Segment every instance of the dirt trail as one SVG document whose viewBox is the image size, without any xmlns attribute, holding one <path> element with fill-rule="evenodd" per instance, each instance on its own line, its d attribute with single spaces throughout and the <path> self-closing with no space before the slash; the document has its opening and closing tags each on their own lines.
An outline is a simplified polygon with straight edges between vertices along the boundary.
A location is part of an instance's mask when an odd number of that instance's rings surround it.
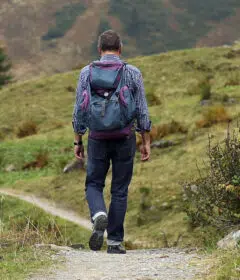
<svg viewBox="0 0 240 280">
<path fill-rule="evenodd" d="M 75 223 L 87 229 L 91 230 L 92 226 L 91 222 L 86 219 L 81 217 L 74 212 L 70 210 L 63 209 L 56 205 L 53 201 L 49 201 L 45 199 L 40 198 L 33 195 L 22 194 L 12 191 L 13 190 L 0 189 L 0 194 L 3 194 L 15 197 L 32 204 L 37 206 L 52 215 L 60 217 L 67 220 Z"/>
<path fill-rule="evenodd" d="M 35 274 L 31 275 L 27 280 L 183 280 L 204 279 L 203 274 L 207 268 L 205 256 L 200 257 L 195 253 L 188 254 L 181 250 L 173 249 L 160 249 L 158 250 L 144 250 L 128 251 L 126 255 L 110 255 L 104 252 L 74 251 L 76 250 L 67 251 L 63 251 L 58 254 L 57 259 L 64 257 L 65 261 L 62 267 L 56 266 L 47 271 L 39 271 Z"/>
<path fill-rule="evenodd" d="M 175 249 L 142 250 L 128 251 L 126 255 L 110 255 L 104 252 L 95 252 L 71 249 L 67 250 L 64 246 L 57 254 L 52 256 L 56 261 L 56 265 L 47 270 L 39 271 L 29 276 L 28 280 L 116 280 L 183 280 L 204 279 L 203 275 L 207 272 L 209 266 L 209 262 L 205 256 L 199 255 L 195 252 L 189 253 L 183 250 Z M 9 195 L 31 203 L 43 209 L 47 212 L 53 215 L 58 216 L 75 223 L 87 229 L 91 229 L 91 223 L 85 219 L 80 217 L 74 212 L 62 209 L 58 207 L 52 202 L 30 195 L 16 193 L 11 190 L 0 190 L 0 194 Z"/>
</svg>

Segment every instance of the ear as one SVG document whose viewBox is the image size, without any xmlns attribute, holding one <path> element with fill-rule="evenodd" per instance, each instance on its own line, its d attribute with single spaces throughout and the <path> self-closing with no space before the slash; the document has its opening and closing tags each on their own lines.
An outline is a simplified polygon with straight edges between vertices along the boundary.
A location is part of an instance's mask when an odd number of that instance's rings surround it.
<svg viewBox="0 0 240 280">
<path fill-rule="evenodd" d="M 99 48 L 98 47 L 98 51 L 100 55 L 102 54 L 102 50 Z"/>
</svg>

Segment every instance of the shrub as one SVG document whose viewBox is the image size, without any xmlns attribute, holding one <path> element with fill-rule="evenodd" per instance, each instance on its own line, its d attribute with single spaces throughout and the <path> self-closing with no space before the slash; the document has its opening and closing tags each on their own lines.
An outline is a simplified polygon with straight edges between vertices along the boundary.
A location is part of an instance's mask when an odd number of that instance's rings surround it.
<svg viewBox="0 0 240 280">
<path fill-rule="evenodd" d="M 153 92 L 154 93 L 148 94 L 147 95 L 147 100 L 149 105 L 152 106 L 161 105 L 162 103 L 159 97 Z"/>
<path fill-rule="evenodd" d="M 75 92 L 75 87 L 74 87 L 70 85 L 66 87 L 66 90 L 69 92 Z"/>
<path fill-rule="evenodd" d="M 225 103 L 229 102 L 229 98 L 230 99 L 228 95 L 226 94 L 225 93 L 222 97 L 222 102 Z"/>
<path fill-rule="evenodd" d="M 37 134 L 38 129 L 37 128 L 37 124 L 35 122 L 31 121 L 27 121 L 23 123 L 17 128 L 17 132 L 16 134 L 18 138 L 24 138 L 24 137 L 32 135 Z"/>
<path fill-rule="evenodd" d="M 214 124 L 224 122 L 229 122 L 232 120 L 231 118 L 224 107 L 222 106 L 212 106 L 203 112 L 203 119 L 200 120 L 196 122 L 196 126 L 199 128 L 209 127 L 213 125 Z"/>
<path fill-rule="evenodd" d="M 209 141 L 209 146 L 208 153 L 209 163 L 207 166 L 209 171 L 203 178 L 202 174 L 199 179 L 194 182 L 190 182 L 184 186 L 186 211 L 191 220 L 192 226 L 207 225 L 211 225 L 222 229 L 233 226 L 240 223 L 240 148 L 239 133 L 234 132 L 231 136 L 229 132 L 224 142 L 221 144 L 212 145 L 210 138 Z"/>
<path fill-rule="evenodd" d="M 210 77 L 206 76 L 208 77 L 206 77 L 198 82 L 197 85 L 195 85 L 189 89 L 188 90 L 188 95 L 200 95 L 200 100 L 207 100 L 211 99 L 212 91 L 211 93 L 211 88 Z"/>
<path fill-rule="evenodd" d="M 36 159 L 33 161 L 27 163 L 23 166 L 23 170 L 34 168 L 38 168 L 40 169 L 44 168 L 47 165 L 49 161 L 49 157 L 47 152 L 39 152 L 41 153 L 37 154 Z"/>
<path fill-rule="evenodd" d="M 228 59 L 232 59 L 236 58 L 240 56 L 240 50 L 232 50 L 234 49 L 231 50 L 224 55 L 224 57 Z"/>
<path fill-rule="evenodd" d="M 184 125 L 179 122 L 173 120 L 169 123 L 156 126 L 153 126 L 151 130 L 150 135 L 151 142 L 158 140 L 170 134 L 179 133 L 187 134 L 188 130 Z M 137 144 L 138 148 L 140 146 L 142 142 L 141 137 L 140 135 L 137 135 Z"/>
<path fill-rule="evenodd" d="M 224 85 L 225 87 L 230 86 L 236 86 L 240 85 L 240 76 L 238 72 L 234 72 L 230 71 L 227 77 L 227 81 Z"/>
</svg>

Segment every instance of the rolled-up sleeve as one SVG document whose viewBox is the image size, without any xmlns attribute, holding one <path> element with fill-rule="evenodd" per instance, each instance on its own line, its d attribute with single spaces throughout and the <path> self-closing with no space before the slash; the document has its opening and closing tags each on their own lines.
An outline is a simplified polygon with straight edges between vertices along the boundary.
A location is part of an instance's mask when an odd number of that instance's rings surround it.
<svg viewBox="0 0 240 280">
<path fill-rule="evenodd" d="M 139 72 L 135 77 L 135 93 L 137 112 L 137 126 L 136 130 L 141 133 L 145 132 L 149 132 L 151 129 L 151 120 L 150 122 L 148 107 L 145 92 L 144 86 L 143 79 L 141 72 Z"/>
<path fill-rule="evenodd" d="M 86 127 L 81 124 L 80 113 L 81 108 L 80 104 L 82 99 L 82 95 L 84 91 L 84 90 L 88 89 L 88 84 L 89 68 L 87 65 L 81 72 L 79 76 L 79 78 L 76 90 L 76 99 L 73 112 L 73 117 L 72 121 L 73 129 L 76 134 L 82 135 L 86 133 L 87 129 L 87 127 Z"/>
</svg>

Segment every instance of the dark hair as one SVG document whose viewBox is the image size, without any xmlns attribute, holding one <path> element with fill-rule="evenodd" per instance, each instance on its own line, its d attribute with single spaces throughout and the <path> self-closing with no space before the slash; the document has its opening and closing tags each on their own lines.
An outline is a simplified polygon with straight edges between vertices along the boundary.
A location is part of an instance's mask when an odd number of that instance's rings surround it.
<svg viewBox="0 0 240 280">
<path fill-rule="evenodd" d="M 102 51 L 117 51 L 121 50 L 122 44 L 122 42 L 119 34 L 116 32 L 112 30 L 108 30 L 104 32 L 99 36 L 98 43 L 98 48 Z"/>
</svg>

